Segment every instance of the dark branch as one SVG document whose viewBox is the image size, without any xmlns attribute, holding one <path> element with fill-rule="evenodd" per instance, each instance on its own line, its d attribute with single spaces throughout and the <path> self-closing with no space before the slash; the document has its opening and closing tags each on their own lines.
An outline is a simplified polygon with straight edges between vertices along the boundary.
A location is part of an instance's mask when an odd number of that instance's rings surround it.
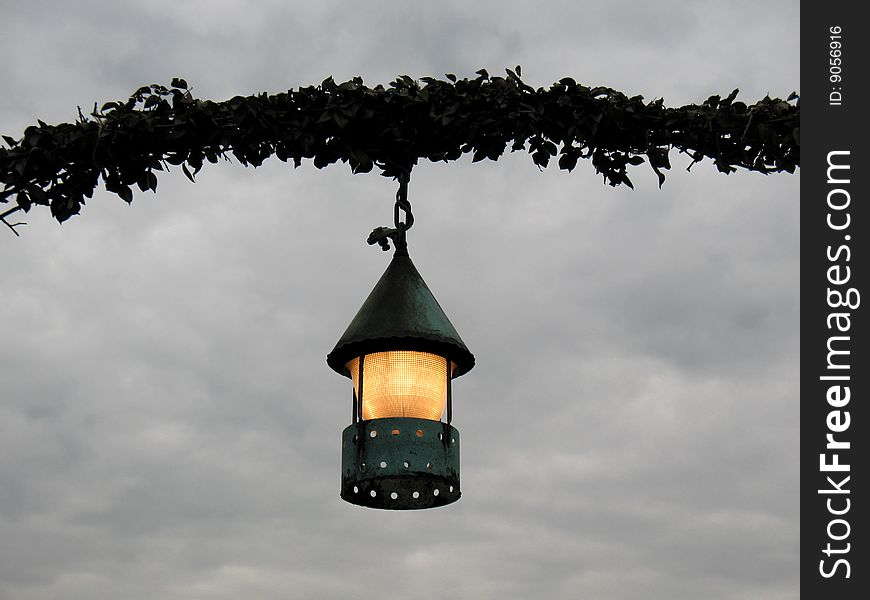
<svg viewBox="0 0 870 600">
<path fill-rule="evenodd" d="M 473 79 L 398 78 L 388 86 L 366 87 L 359 77 L 337 85 L 330 77 L 320 84 L 269 96 L 265 93 L 218 102 L 194 100 L 184 80 L 174 79 L 171 86 L 153 85 L 140 88 L 127 101 L 109 102 L 76 122 L 51 125 L 41 122 L 26 129 L 22 138 L 3 137 L 9 147 L 0 149 L 0 204 L 13 201 L 26 212 L 32 205 L 48 207 L 59 222 L 74 216 L 99 184 L 131 203 L 134 189 L 157 191 L 157 172 L 176 164 L 191 181 L 205 163 L 233 157 L 244 165 L 258 166 L 272 156 L 298 166 L 309 158 L 318 169 L 337 162 L 347 163 L 355 174 L 378 170 L 385 176 L 399 178 L 422 159 L 449 162 L 471 153 L 472 161 L 496 160 L 506 151 L 527 151 L 536 165 L 546 167 L 553 158 L 561 169 L 572 171 L 580 159 L 588 159 L 607 184 L 632 186 L 628 168 L 647 163 L 663 183 L 671 149 L 688 154 L 694 163 L 709 158 L 722 173 L 745 169 L 763 173 L 792 172 L 800 165 L 798 104 L 768 97 L 749 105 L 736 101 L 736 90 L 723 99 L 715 95 L 700 104 L 668 109 L 661 99 L 648 103 L 606 87 L 586 87 L 567 77 L 547 88 L 534 89 L 521 81 L 519 67 L 503 77 L 491 77 L 483 70 Z"/>
<path fill-rule="evenodd" d="M 21 209 L 20 205 L 6 211 L 0 215 L 0 220 L 5 225 L 11 229 L 16 236 L 21 236 L 14 227 L 26 225 L 24 222 L 10 223 L 6 220 L 6 217 L 12 214 Z"/>
</svg>

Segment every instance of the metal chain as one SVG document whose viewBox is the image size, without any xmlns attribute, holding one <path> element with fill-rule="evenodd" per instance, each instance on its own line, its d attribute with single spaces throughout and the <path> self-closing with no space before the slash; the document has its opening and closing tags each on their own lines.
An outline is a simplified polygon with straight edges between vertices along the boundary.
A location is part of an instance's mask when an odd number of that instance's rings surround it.
<svg viewBox="0 0 870 600">
<path fill-rule="evenodd" d="M 396 200 L 394 212 L 394 223 L 396 230 L 404 232 L 412 227 L 414 220 L 410 203 L 408 200 L 408 190 L 409 176 L 406 172 L 399 176 L 399 188 L 396 194 Z M 404 211 L 405 215 L 405 222 L 400 221 L 400 210 Z"/>
<path fill-rule="evenodd" d="M 413 226 L 414 219 L 408 199 L 408 185 L 410 176 L 410 172 L 404 172 L 398 177 L 399 183 L 399 188 L 396 194 L 396 200 L 394 208 L 394 228 L 380 227 L 374 229 L 368 238 L 367 243 L 371 245 L 378 243 L 384 251 L 389 250 L 389 239 L 393 240 L 397 254 L 407 255 L 406 231 Z M 404 222 L 400 218 L 400 211 L 404 213 Z"/>
</svg>

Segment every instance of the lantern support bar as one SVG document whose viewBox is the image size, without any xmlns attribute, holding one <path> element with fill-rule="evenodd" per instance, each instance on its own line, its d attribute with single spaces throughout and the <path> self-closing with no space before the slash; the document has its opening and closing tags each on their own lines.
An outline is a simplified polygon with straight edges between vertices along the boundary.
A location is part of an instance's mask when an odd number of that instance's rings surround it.
<svg viewBox="0 0 870 600">
<path fill-rule="evenodd" d="M 446 420 L 447 424 L 451 424 L 452 420 L 452 364 L 449 358 L 446 358 L 446 375 L 447 379 L 446 386 Z"/>
<path fill-rule="evenodd" d="M 357 410 L 357 418 L 354 422 L 363 420 L 363 407 L 364 385 L 364 370 L 365 354 L 361 354 L 358 366 L 358 371 L 359 393 L 356 406 Z"/>
</svg>

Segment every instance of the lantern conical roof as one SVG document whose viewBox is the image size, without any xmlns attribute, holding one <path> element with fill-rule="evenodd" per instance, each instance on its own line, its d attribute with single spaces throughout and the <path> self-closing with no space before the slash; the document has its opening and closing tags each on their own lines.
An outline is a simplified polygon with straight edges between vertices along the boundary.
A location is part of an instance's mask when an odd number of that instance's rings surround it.
<svg viewBox="0 0 870 600">
<path fill-rule="evenodd" d="M 452 377 L 464 374 L 474 366 L 474 358 L 406 253 L 396 251 L 391 262 L 334 348 L 327 356 L 327 364 L 339 374 L 350 376 L 345 366 L 348 361 L 360 355 L 391 350 L 413 350 L 432 353 L 449 358 L 456 366 Z"/>
</svg>

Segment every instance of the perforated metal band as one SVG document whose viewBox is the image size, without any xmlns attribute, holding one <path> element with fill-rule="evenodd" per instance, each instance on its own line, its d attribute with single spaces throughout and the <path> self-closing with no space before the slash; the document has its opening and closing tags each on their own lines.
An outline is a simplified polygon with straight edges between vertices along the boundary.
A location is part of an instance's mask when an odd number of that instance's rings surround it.
<svg viewBox="0 0 870 600">
<path fill-rule="evenodd" d="M 341 497 L 351 503 L 374 508 L 398 510 L 421 509 L 446 505 L 458 500 L 461 494 L 459 484 L 459 431 L 445 422 L 411 418 L 386 418 L 358 422 L 347 427 L 342 434 L 342 474 Z"/>
</svg>

